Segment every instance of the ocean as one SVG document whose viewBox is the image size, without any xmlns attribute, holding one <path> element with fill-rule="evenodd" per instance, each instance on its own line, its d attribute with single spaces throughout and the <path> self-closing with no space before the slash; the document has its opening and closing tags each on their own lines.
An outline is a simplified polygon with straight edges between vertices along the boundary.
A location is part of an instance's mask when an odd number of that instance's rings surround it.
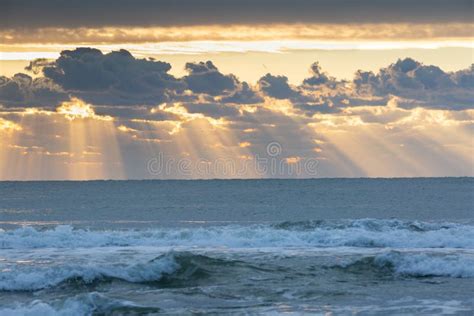
<svg viewBox="0 0 474 316">
<path fill-rule="evenodd" d="M 151 315 L 155 314 L 196 315 L 206 314 L 223 315 L 285 314 L 296 315 L 376 315 L 425 314 L 473 315 L 474 308 L 474 178 L 418 178 L 410 179 L 225 180 L 157 181 L 27 182 L 0 182 L 0 315 Z"/>
</svg>

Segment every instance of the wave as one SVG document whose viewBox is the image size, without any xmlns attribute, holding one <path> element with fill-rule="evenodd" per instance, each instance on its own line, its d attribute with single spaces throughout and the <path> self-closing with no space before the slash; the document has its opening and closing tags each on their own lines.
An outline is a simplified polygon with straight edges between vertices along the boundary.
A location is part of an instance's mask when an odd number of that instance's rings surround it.
<svg viewBox="0 0 474 316">
<path fill-rule="evenodd" d="M 14 269 L 0 273 L 0 290 L 7 291 L 34 291 L 61 285 L 92 284 L 99 282 L 108 282 L 116 280 L 133 283 L 157 283 L 162 286 L 178 286 L 182 284 L 188 284 L 192 281 L 207 277 L 217 265 L 231 265 L 234 261 L 212 258 L 202 255 L 183 252 L 169 252 L 145 263 L 127 265 L 121 264 L 102 264 L 92 263 L 81 265 L 70 264 L 43 268 L 39 266 L 32 267 L 31 270 Z"/>
<path fill-rule="evenodd" d="M 72 315 L 121 315 L 125 314 L 130 315 L 144 315 L 148 314 L 159 313 L 160 309 L 156 307 L 144 307 L 128 301 L 112 299 L 102 294 L 95 292 L 84 294 L 65 300 L 64 302 L 48 303 L 40 300 L 36 300 L 28 304 L 16 304 L 12 306 L 0 308 L 0 316 L 35 315 L 67 316 Z"/>
<path fill-rule="evenodd" d="M 425 277 L 441 277 L 464 278 L 474 278 L 474 256 L 467 254 L 448 254 L 412 253 L 404 253 L 396 251 L 391 251 L 374 256 L 364 257 L 348 263 L 336 265 L 332 267 L 340 269 L 346 272 L 361 274 L 368 273 L 376 273 L 380 276 Z"/>
<path fill-rule="evenodd" d="M 411 248 L 474 248 L 474 225 L 447 223 L 432 223 L 412 221 L 366 219 L 350 221 L 323 221 L 287 222 L 276 224 L 207 226 L 193 227 L 175 227 L 135 230 L 114 230 L 104 231 L 81 229 L 76 229 L 67 225 L 62 225 L 46 229 L 41 229 L 27 226 L 12 230 L 0 230 L 0 249 L 53 248 L 103 247 L 114 246 L 160 246 L 169 247 L 182 246 L 246 248 L 259 247 L 388 247 Z"/>
<path fill-rule="evenodd" d="M 332 257 L 307 257 L 303 254 L 288 256 L 256 256 L 246 257 L 238 256 L 239 260 L 210 257 L 199 253 L 181 252 L 168 252 L 145 262 L 126 264 L 129 260 L 116 263 L 86 262 L 81 264 L 70 263 L 43 267 L 36 265 L 28 267 L 16 266 L 10 270 L 4 269 L 0 275 L 0 291 L 34 291 L 58 287 L 69 289 L 76 286 L 91 285 L 90 289 L 105 282 L 117 282 L 138 283 L 161 288 L 175 288 L 202 285 L 215 279 L 227 280 L 244 275 L 273 275 L 277 277 L 284 273 L 289 278 L 298 278 L 307 273 L 307 277 L 314 277 L 314 271 L 340 270 L 345 273 L 370 274 L 378 278 L 403 277 L 437 277 L 474 278 L 474 254 L 465 252 L 447 252 L 427 250 L 425 252 L 382 250 L 378 253 L 369 255 L 354 254 Z M 327 263 L 328 259 L 337 263 Z M 312 263 L 308 268 L 307 261 Z"/>
</svg>

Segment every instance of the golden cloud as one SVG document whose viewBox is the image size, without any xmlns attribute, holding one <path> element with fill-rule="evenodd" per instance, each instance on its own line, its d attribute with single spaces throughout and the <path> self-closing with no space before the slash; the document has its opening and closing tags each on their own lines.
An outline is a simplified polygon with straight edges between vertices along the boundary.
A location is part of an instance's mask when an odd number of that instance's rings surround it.
<svg viewBox="0 0 474 316">
<path fill-rule="evenodd" d="M 441 40 L 455 39 L 472 40 L 472 25 L 464 23 L 430 24 L 421 24 L 401 23 L 399 24 L 292 24 L 250 25 L 236 25 L 224 26 L 220 25 L 198 26 L 160 27 L 137 27 L 65 28 L 7 29 L 0 30 L 0 42 L 6 45 L 40 43 L 47 46 L 51 44 L 119 44 L 123 45 L 129 43 L 153 43 L 199 41 L 244 41 L 279 40 L 370 40 L 428 40 L 432 39 Z"/>
<path fill-rule="evenodd" d="M 0 132 L 4 132 L 21 131 L 22 129 L 23 128 L 19 125 L 13 122 L 7 120 L 0 117 Z"/>
<path fill-rule="evenodd" d="M 83 101 L 77 98 L 71 98 L 70 101 L 62 102 L 60 106 L 56 109 L 57 113 L 65 116 L 68 120 L 85 119 L 92 119 L 106 121 L 111 121 L 114 119 L 109 116 L 104 116 L 96 115 L 91 105 L 87 104 Z"/>
</svg>

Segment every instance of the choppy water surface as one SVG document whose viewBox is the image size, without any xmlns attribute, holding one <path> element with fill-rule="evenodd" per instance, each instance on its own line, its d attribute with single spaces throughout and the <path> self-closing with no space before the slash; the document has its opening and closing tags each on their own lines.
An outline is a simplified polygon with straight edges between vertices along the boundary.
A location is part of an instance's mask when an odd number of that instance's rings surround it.
<svg viewBox="0 0 474 316">
<path fill-rule="evenodd" d="M 341 180 L 201 181 L 112 182 L 66 183 L 54 182 L 32 183 L 0 183 L 0 212 L 2 229 L 0 235 L 0 315 L 198 314 L 202 313 L 229 314 L 349 314 L 451 314 L 472 315 L 474 308 L 474 227 L 473 215 L 474 181 L 470 179 Z"/>
</svg>

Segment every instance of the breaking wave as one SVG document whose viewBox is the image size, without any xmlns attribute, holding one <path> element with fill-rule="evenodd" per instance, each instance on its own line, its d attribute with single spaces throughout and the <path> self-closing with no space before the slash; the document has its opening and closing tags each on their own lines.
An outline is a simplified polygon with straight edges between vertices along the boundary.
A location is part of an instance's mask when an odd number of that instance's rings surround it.
<svg viewBox="0 0 474 316">
<path fill-rule="evenodd" d="M 349 263 L 333 266 L 347 272 L 358 273 L 372 272 L 387 276 L 422 277 L 441 277 L 464 278 L 470 278 L 474 277 L 474 255 L 470 254 L 455 254 L 417 253 L 404 253 L 396 251 L 391 251 L 379 255 L 361 258 Z"/>
<path fill-rule="evenodd" d="M 28 304 L 17 304 L 8 307 L 0 308 L 0 315 L 4 316 L 29 315 L 33 316 L 40 315 L 62 316 L 77 315 L 143 315 L 157 313 L 161 310 L 156 307 L 144 307 L 127 301 L 108 298 L 106 295 L 95 292 L 75 296 L 63 302 L 52 303 L 36 300 Z"/>
<path fill-rule="evenodd" d="M 474 226 L 470 225 L 450 223 L 433 223 L 410 221 L 365 219 L 350 221 L 324 221 L 286 222 L 278 224 L 254 225 L 235 225 L 163 228 L 136 230 L 116 230 L 102 231 L 82 229 L 76 229 L 71 226 L 63 225 L 47 229 L 42 229 L 25 226 L 17 229 L 0 231 L 0 249 L 53 248 L 101 247 L 116 246 L 183 246 L 216 247 L 336 247 L 344 246 L 355 247 L 392 247 L 415 248 L 474 248 Z"/>
<path fill-rule="evenodd" d="M 188 284 L 194 279 L 204 278 L 209 275 L 214 265 L 232 264 L 232 261 L 227 262 L 224 260 L 211 258 L 203 255 L 193 254 L 185 252 L 179 253 L 171 252 L 160 256 L 148 262 L 128 265 L 118 264 L 111 264 L 107 265 L 95 263 L 80 265 L 69 264 L 58 266 L 50 266 L 45 268 L 35 267 L 28 271 L 13 269 L 9 271 L 3 271 L 0 275 L 0 290 L 7 291 L 34 291 L 61 285 L 92 284 L 98 282 L 107 282 L 116 280 L 133 283 L 156 283 L 163 286 L 178 285 L 182 282 Z"/>
</svg>

